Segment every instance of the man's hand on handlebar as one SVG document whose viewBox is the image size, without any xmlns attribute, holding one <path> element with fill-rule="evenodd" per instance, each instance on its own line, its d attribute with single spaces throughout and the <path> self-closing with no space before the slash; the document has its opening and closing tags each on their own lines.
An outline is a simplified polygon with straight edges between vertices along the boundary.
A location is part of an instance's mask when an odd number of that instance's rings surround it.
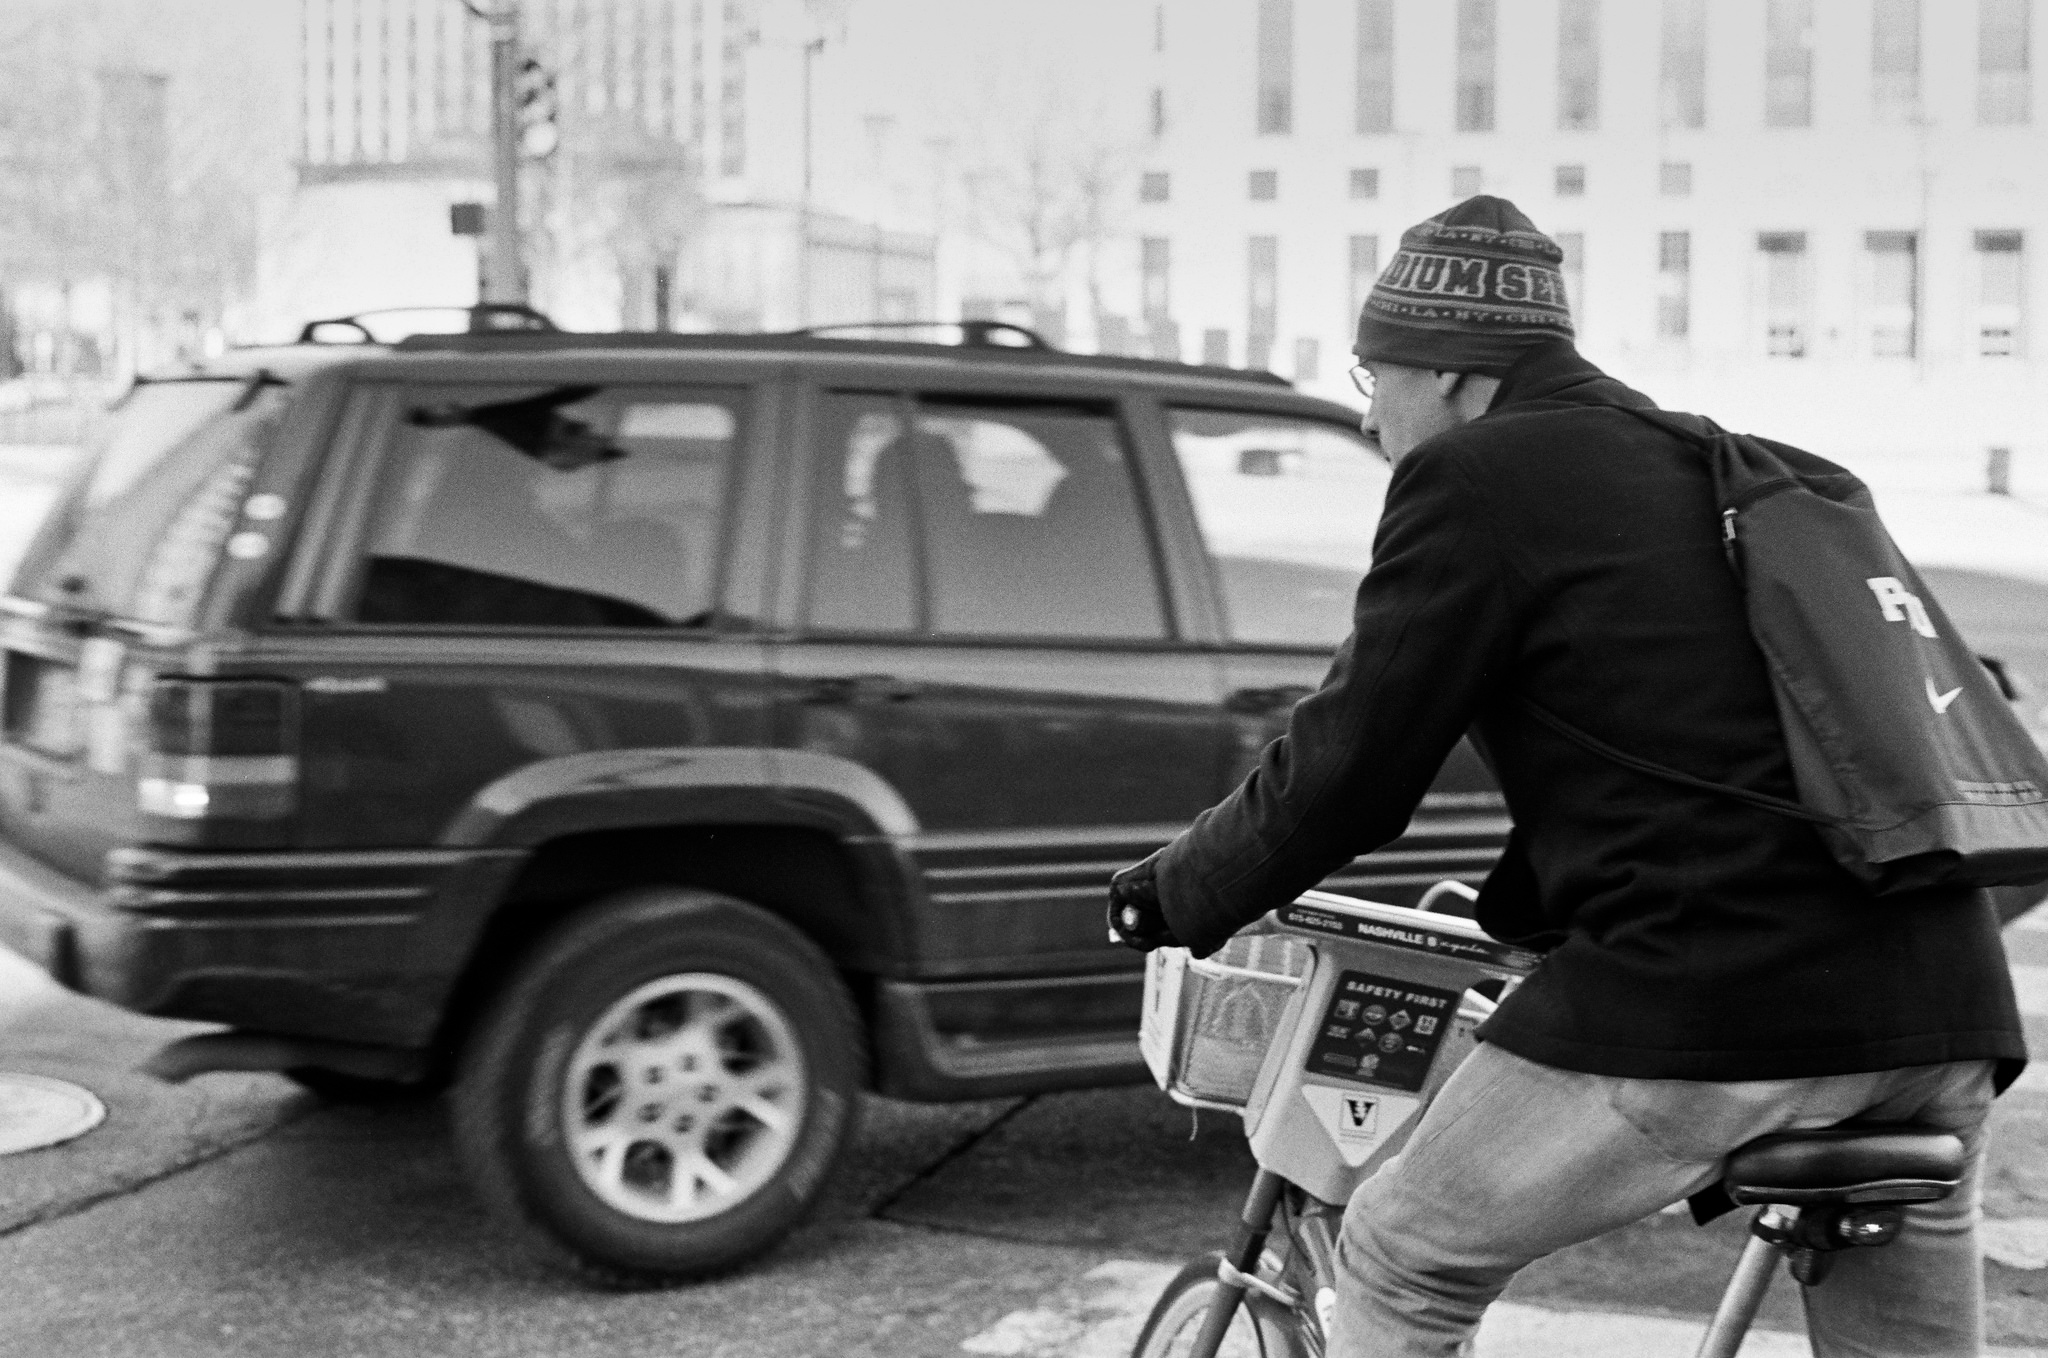
<svg viewBox="0 0 2048 1358">
<path fill-rule="evenodd" d="M 1118 872 L 1111 879 L 1108 897 L 1109 940 L 1141 952 L 1149 952 L 1159 948 L 1182 946 L 1168 925 L 1160 903 L 1154 871 L 1157 854 Z"/>
</svg>

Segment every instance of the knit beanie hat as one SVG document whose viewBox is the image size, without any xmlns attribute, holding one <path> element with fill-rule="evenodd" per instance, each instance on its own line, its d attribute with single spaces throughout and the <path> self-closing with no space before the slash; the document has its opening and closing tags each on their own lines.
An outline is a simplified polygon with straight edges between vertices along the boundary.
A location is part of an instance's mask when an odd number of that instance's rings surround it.
<svg viewBox="0 0 2048 1358">
<path fill-rule="evenodd" d="M 1574 336 L 1560 267 L 1563 251 L 1508 200 L 1482 195 L 1470 198 L 1406 231 L 1399 251 L 1378 278 L 1361 311 L 1354 350 L 1358 357 L 1419 368 L 1501 376 L 1520 354 L 1537 343 Z"/>
</svg>

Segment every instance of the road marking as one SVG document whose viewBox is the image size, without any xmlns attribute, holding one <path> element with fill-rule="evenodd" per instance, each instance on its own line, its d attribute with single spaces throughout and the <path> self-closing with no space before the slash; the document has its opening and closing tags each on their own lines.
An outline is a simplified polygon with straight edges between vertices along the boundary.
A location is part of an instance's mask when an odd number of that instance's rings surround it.
<svg viewBox="0 0 2048 1358">
<path fill-rule="evenodd" d="M 2037 1018 L 2048 1018 L 2048 966 L 2012 965 L 2010 971 L 2021 1014 Z"/>
<path fill-rule="evenodd" d="M 1176 1265 L 1115 1259 L 1088 1271 L 1077 1282 L 1048 1295 L 1032 1308 L 1011 1313 L 960 1345 L 963 1352 L 1000 1358 L 1126 1358 L 1157 1296 L 1178 1269 Z M 1499 1301 L 1489 1309 L 1477 1335 L 1476 1358 L 1581 1358 L 1589 1354 L 1627 1354 L 1634 1358 L 1693 1358 L 1707 1320 L 1597 1312 L 1577 1312 Z M 1804 1335 L 1761 1329 L 1751 1331 L 1743 1346 L 1744 1358 L 1808 1358 L 1810 1348 Z M 2001 1242 L 2026 1236 L 2025 1249 L 2037 1251 L 2044 1264 L 2016 1265 L 2037 1268 L 2048 1264 L 2048 1222 L 1986 1223 L 1988 1237 L 1992 1227 L 2028 1228 L 2002 1232 Z M 1985 1358 L 2028 1358 L 2029 1350 L 1984 1349 Z"/>
<path fill-rule="evenodd" d="M 1980 1224 L 1980 1242 L 1986 1258 L 2011 1268 L 2033 1270 L 2048 1268 L 2048 1219 L 1985 1219 Z"/>
<path fill-rule="evenodd" d="M 1132 1350 L 1151 1308 L 1168 1281 L 1180 1270 L 1178 1265 L 1114 1259 L 1084 1273 L 1077 1286 L 1069 1286 L 1041 1300 L 1039 1306 L 1010 1313 L 960 1346 L 964 1352 L 1008 1358 L 1125 1358 Z"/>
</svg>

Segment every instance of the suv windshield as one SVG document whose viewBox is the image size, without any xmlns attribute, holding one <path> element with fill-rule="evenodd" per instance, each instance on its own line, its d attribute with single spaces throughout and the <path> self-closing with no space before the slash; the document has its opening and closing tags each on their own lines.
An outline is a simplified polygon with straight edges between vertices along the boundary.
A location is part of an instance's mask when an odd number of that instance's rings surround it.
<svg viewBox="0 0 2048 1358">
<path fill-rule="evenodd" d="M 38 532 L 12 584 L 14 595 L 72 608 L 169 626 L 189 626 L 264 448 L 286 403 L 279 382 L 260 377 L 146 382 L 134 390 L 87 452 L 81 471 Z"/>
</svg>

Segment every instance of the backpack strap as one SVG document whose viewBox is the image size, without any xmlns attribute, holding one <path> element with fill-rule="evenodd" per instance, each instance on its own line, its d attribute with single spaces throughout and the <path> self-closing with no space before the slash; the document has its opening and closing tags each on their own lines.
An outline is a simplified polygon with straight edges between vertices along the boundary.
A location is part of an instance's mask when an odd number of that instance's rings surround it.
<svg viewBox="0 0 2048 1358">
<path fill-rule="evenodd" d="M 1644 422 L 1661 431 L 1696 446 L 1710 447 L 1719 439 L 1726 436 L 1727 432 L 1709 418 L 1701 415 L 1667 411 L 1656 408 L 1646 408 L 1611 404 L 1606 407 L 1622 412 Z"/>
<path fill-rule="evenodd" d="M 1613 763 L 1652 778 L 1702 791 L 1719 794 L 1777 814 L 1820 825 L 1838 825 L 1837 819 L 1815 811 L 1795 801 L 1700 778 L 1624 752 L 1598 739 L 1524 696 L 1517 696 L 1521 708 L 1548 728 L 1590 752 Z"/>
</svg>

